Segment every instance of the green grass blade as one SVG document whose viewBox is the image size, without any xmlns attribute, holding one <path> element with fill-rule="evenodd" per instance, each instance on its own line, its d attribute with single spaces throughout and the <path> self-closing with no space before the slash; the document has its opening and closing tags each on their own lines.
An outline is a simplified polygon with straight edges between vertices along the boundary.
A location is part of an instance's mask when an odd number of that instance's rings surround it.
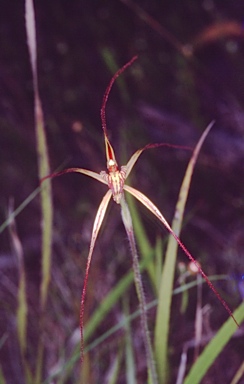
<svg viewBox="0 0 244 384">
<path fill-rule="evenodd" d="M 168 345 L 171 303 L 172 299 L 173 284 L 175 269 L 178 245 L 174 238 L 171 235 L 169 238 L 161 280 L 159 295 L 159 302 L 157 312 L 155 330 L 155 356 L 160 383 L 167 383 L 168 381 L 169 370 L 168 355 Z M 191 181 L 192 175 L 196 161 L 202 145 L 207 135 L 213 124 L 212 122 L 206 129 L 202 135 L 194 151 L 187 168 L 180 191 L 172 226 L 173 231 L 179 236 L 181 229 L 185 206 Z"/>
<path fill-rule="evenodd" d="M 112 52 L 108 48 L 104 47 L 101 51 L 102 56 L 106 65 L 112 74 L 114 74 L 118 69 L 119 68 L 114 57 Z M 120 91 L 120 93 L 124 103 L 128 103 L 130 100 L 129 94 L 127 90 L 126 84 L 124 79 L 119 77 L 116 82 L 118 87 Z"/>
<path fill-rule="evenodd" d="M 0 384 L 6 384 L 7 382 L 4 377 L 1 366 L 0 369 Z"/>
<path fill-rule="evenodd" d="M 232 319 L 233 318 L 228 318 L 218 332 L 214 337 L 208 344 L 191 369 L 184 381 L 184 384 L 196 384 L 200 383 L 207 371 L 221 352 L 230 339 L 237 330 L 236 326 Z M 239 324 L 241 324 L 244 320 L 244 303 L 242 303 L 234 312 L 233 314 Z"/>
<path fill-rule="evenodd" d="M 119 282 L 107 295 L 103 300 L 99 306 L 89 320 L 85 325 L 84 330 L 84 343 L 86 344 L 91 338 L 100 324 L 105 319 L 107 315 L 116 303 L 122 296 L 133 282 L 133 272 L 131 271 L 125 275 Z M 71 372 L 75 363 L 80 357 L 80 342 L 75 348 L 71 358 L 69 362 L 65 367 L 67 377 L 69 376 L 69 372 Z M 90 345 L 84 348 L 84 354 L 88 351 L 93 348 L 103 340 L 103 336 L 101 336 L 101 340 L 96 341 Z M 49 378 L 44 382 L 49 384 Z"/>
<path fill-rule="evenodd" d="M 131 271 L 125 275 L 117 284 L 107 295 L 103 300 L 100 305 L 96 310 L 85 326 L 84 331 L 84 341 L 87 342 L 91 337 L 99 325 L 103 320 L 115 304 L 122 296 L 133 282 L 133 272 Z"/>
<path fill-rule="evenodd" d="M 19 282 L 18 285 L 18 298 L 17 300 L 18 304 L 17 309 L 17 328 L 18 338 L 21 354 L 23 358 L 26 352 L 27 340 L 27 322 L 28 308 L 26 292 L 26 280 L 24 264 L 24 258 L 22 245 L 18 236 L 14 220 L 12 221 L 9 227 L 11 240 L 13 249 L 18 261 Z M 12 207 L 9 209 L 12 210 Z"/>
<path fill-rule="evenodd" d="M 121 368 L 122 352 L 122 348 L 121 346 L 119 350 L 117 353 L 116 357 L 115 357 L 111 368 L 110 369 L 109 377 L 107 379 L 107 384 L 115 384 L 118 382 L 119 374 Z"/>
<path fill-rule="evenodd" d="M 49 161 L 43 113 L 38 86 L 37 61 L 36 34 L 35 16 L 33 0 L 25 0 L 26 31 L 33 79 L 34 95 L 34 106 L 35 126 L 37 146 L 38 168 L 38 172 L 40 180 L 50 173 Z M 49 284 L 51 276 L 51 256 L 52 234 L 52 228 L 53 212 L 51 192 L 51 180 L 46 180 L 41 191 L 42 232 L 42 274 L 40 292 L 41 315 L 40 320 L 40 331 L 43 327 L 43 316 L 45 309 L 47 299 Z M 44 347 L 41 336 L 38 342 L 38 347 L 36 367 L 35 382 L 37 384 L 41 381 Z"/>
<path fill-rule="evenodd" d="M 121 321 L 111 328 L 108 329 L 108 330 L 85 347 L 84 353 L 92 350 L 98 347 L 102 343 L 103 343 L 110 337 L 120 330 L 126 327 L 127 322 L 131 322 L 140 316 L 140 310 L 137 310 L 127 317 L 124 317 Z M 75 363 L 80 359 L 80 342 L 74 349 L 70 358 L 67 362 L 63 364 L 62 369 L 49 376 L 42 384 L 48 384 L 52 382 L 55 377 L 62 377 L 63 383 L 68 378 L 70 373 L 73 371 Z M 104 307 L 102 302 L 91 318 L 97 321 L 91 321 L 92 325 L 91 330 L 89 333 L 89 340 L 93 334 L 96 330 L 99 325 L 105 318 L 111 308 L 109 305 Z M 114 295 L 114 289 L 116 290 L 120 285 L 124 286 L 125 291 L 123 289 L 119 289 L 121 294 L 117 296 L 117 300 L 119 299 L 133 281 L 133 272 L 131 271 L 125 275 L 113 290 L 109 292 L 107 296 L 104 300 L 107 301 L 110 297 Z M 176 295 L 181 294 L 185 291 L 193 288 L 197 286 L 197 281 L 193 281 L 183 285 L 173 290 L 173 294 Z M 225 280 L 229 279 L 227 275 L 223 275 L 217 276 L 215 275 L 208 278 L 212 281 Z M 157 306 L 158 301 L 157 299 L 147 304 L 147 311 Z M 140 264 L 141 271 L 146 267 L 146 263 L 151 262 L 150 257 L 146 262 L 142 261 Z M 108 309 L 105 314 L 102 309 L 100 312 L 100 307 Z M 87 325 L 88 327 L 90 323 L 90 319 Z M 96 316 L 97 313 L 102 315 Z M 203 283 L 207 283 L 204 280 Z"/>
<path fill-rule="evenodd" d="M 133 282 L 133 272 L 129 271 L 106 296 L 85 325 L 84 328 L 84 344 L 86 344 L 91 338 L 99 326 L 106 317 L 116 303 L 123 295 Z M 72 357 L 69 362 L 65 367 L 67 378 L 72 370 L 75 363 L 80 357 L 80 342 L 73 350 Z M 96 345 L 103 341 L 103 335 L 99 340 L 84 348 L 84 353 L 95 347 Z M 49 384 L 49 378 L 44 382 Z"/>
<path fill-rule="evenodd" d="M 235 375 L 230 384 L 238 384 L 238 383 L 240 384 L 240 380 L 243 376 L 244 378 L 244 360 L 242 363 L 235 374 Z"/>
<path fill-rule="evenodd" d="M 26 350 L 27 340 L 27 315 L 28 309 L 26 297 L 26 287 L 25 272 L 23 268 L 23 266 L 20 267 L 19 276 L 18 298 L 17 320 L 18 335 L 20 347 L 22 351 L 23 355 L 24 354 Z"/>
<path fill-rule="evenodd" d="M 22 212 L 25 207 L 38 195 L 41 189 L 41 187 L 37 187 L 19 206 L 12 212 L 10 214 L 6 220 L 1 224 L 0 229 L 0 234 L 7 228 L 15 217 L 21 212 Z"/>
<path fill-rule="evenodd" d="M 28 308 L 26 288 L 26 276 L 24 262 L 24 255 L 22 245 L 19 238 L 14 220 L 12 219 L 9 224 L 9 228 L 12 245 L 13 250 L 16 255 L 18 263 L 18 269 L 19 277 L 17 297 L 17 329 L 18 341 L 20 349 L 21 359 L 22 359 L 26 384 L 32 384 L 33 379 L 29 365 L 26 359 L 27 339 L 27 328 L 28 312 Z M 10 216 L 12 216 L 12 204 L 10 204 Z"/>
<path fill-rule="evenodd" d="M 117 284 L 107 295 L 103 300 L 98 308 L 94 313 L 85 326 L 84 331 L 84 340 L 86 343 L 90 339 L 97 328 L 112 308 L 115 304 L 122 296 L 130 286 L 133 282 L 133 272 L 129 271 Z M 150 255 L 144 260 L 140 264 L 141 271 L 146 268 L 146 267 L 151 261 L 151 255 Z"/>
<path fill-rule="evenodd" d="M 96 347 L 103 342 L 109 337 L 119 330 L 126 326 L 127 321 L 131 321 L 140 316 L 140 310 L 136 311 L 129 316 L 123 320 L 122 320 L 113 327 L 96 339 L 88 345 L 86 346 L 85 351 L 89 351 Z M 173 295 L 181 294 L 197 286 L 197 281 L 195 280 L 180 286 L 173 290 Z M 225 275 L 215 276 L 216 275 L 208 277 L 211 281 L 228 280 L 228 276 Z M 157 299 L 147 304 L 147 311 L 154 307 L 159 303 Z M 131 271 L 126 276 L 122 278 L 121 282 L 119 284 L 124 282 L 128 277 L 132 279 L 128 280 L 131 284 L 133 281 L 133 276 Z M 144 261 L 141 265 L 141 272 L 146 266 Z M 108 294 L 108 298 L 113 292 L 113 291 Z M 203 281 L 203 285 L 207 282 Z M 95 333 L 96 328 L 93 328 Z M 95 324 L 98 326 L 100 323 Z M 125 284 L 125 290 L 127 287 Z M 95 316 L 93 314 L 92 318 Z"/>
<path fill-rule="evenodd" d="M 38 167 L 39 179 L 43 178 L 50 173 L 48 153 L 44 123 L 43 111 L 39 94 L 37 71 L 37 60 L 36 37 L 36 32 L 34 8 L 32 0 L 25 0 L 25 8 L 27 39 L 31 64 L 33 78 L 34 90 L 35 114 L 35 125 L 37 145 Z M 50 279 L 51 259 L 52 226 L 52 219 L 53 215 L 51 193 L 51 184 L 50 180 L 47 180 L 44 186 L 41 190 L 41 196 L 42 218 L 43 222 L 42 231 L 42 271 L 41 294 L 41 306 L 44 310 L 47 297 L 49 283 Z"/>
<path fill-rule="evenodd" d="M 136 370 L 135 359 L 133 349 L 133 341 L 131 329 L 131 324 L 129 320 L 125 322 L 125 351 L 126 373 L 126 383 L 132 384 L 136 384 Z M 129 303 L 128 296 L 125 296 L 124 300 L 123 301 L 124 305 L 123 305 L 126 318 L 128 319 L 129 313 Z"/>
</svg>

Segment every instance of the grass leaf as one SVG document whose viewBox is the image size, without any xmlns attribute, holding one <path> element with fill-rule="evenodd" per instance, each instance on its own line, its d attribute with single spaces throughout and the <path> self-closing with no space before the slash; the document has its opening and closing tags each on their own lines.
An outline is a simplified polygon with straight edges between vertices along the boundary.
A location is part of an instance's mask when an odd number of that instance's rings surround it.
<svg viewBox="0 0 244 384">
<path fill-rule="evenodd" d="M 189 373 L 184 381 L 184 384 L 199 384 L 209 368 L 213 363 L 219 354 L 221 353 L 225 346 L 236 331 L 236 326 L 230 316 L 217 333 L 208 344 L 191 369 Z M 244 320 L 244 303 L 242 303 L 234 312 L 233 314 L 239 324 L 241 324 Z"/>
<path fill-rule="evenodd" d="M 129 300 L 128 295 L 124 297 L 123 303 L 124 311 L 125 315 L 128 320 L 125 323 L 125 351 L 126 373 L 126 382 L 132 384 L 136 384 L 136 371 L 135 358 L 133 348 L 133 339 L 132 335 L 131 324 L 128 317 L 129 315 Z"/>
<path fill-rule="evenodd" d="M 28 308 L 26 286 L 26 276 L 24 262 L 24 255 L 22 245 L 19 238 L 16 227 L 14 219 L 11 219 L 9 226 L 9 228 L 13 250 L 17 258 L 18 264 L 19 280 L 18 284 L 17 305 L 17 329 L 18 339 L 23 366 L 25 375 L 25 379 L 27 384 L 31 384 L 33 381 L 33 379 L 29 365 L 26 358 L 27 342 L 27 330 L 28 312 Z M 9 215 L 12 218 L 12 203 L 10 200 Z"/>
<path fill-rule="evenodd" d="M 244 377 L 244 361 L 243 361 L 239 368 L 235 374 L 235 375 L 230 384 L 236 384 L 240 383 L 241 376 L 242 377 Z"/>
<path fill-rule="evenodd" d="M 161 383 L 167 383 L 169 371 L 168 356 L 168 348 L 169 342 L 168 342 L 170 318 L 171 298 L 172 300 L 173 283 L 177 253 L 178 244 L 172 236 L 170 236 L 168 241 L 164 265 L 161 280 L 159 295 L 159 305 L 158 303 L 155 331 L 155 356 L 159 377 Z M 212 122 L 206 129 L 200 139 L 194 151 L 187 168 L 180 191 L 173 221 L 172 228 L 176 235 L 179 236 L 181 229 L 185 206 L 192 176 L 195 164 L 202 145 L 207 135 L 213 124 Z"/>
<path fill-rule="evenodd" d="M 50 173 L 49 161 L 45 130 L 43 113 L 38 86 L 37 60 L 36 37 L 36 33 L 35 16 L 33 2 L 32 0 L 26 0 L 25 5 L 26 27 L 28 45 L 33 79 L 34 91 L 35 113 L 35 125 L 37 145 L 38 165 L 39 178 L 41 179 Z M 42 221 L 43 219 L 42 232 L 42 271 L 41 294 L 41 306 L 44 310 L 47 297 L 48 288 L 50 279 L 51 259 L 52 226 L 53 211 L 52 207 L 51 188 L 51 182 L 47 180 L 41 191 Z"/>
<path fill-rule="evenodd" d="M 44 125 L 43 111 L 39 94 L 38 84 L 37 61 L 36 34 L 35 15 L 33 1 L 31 0 L 25 0 L 26 31 L 33 79 L 34 93 L 34 104 L 35 126 L 37 146 L 38 166 L 38 171 L 40 180 L 50 173 L 48 150 L 46 140 L 46 135 Z M 53 212 L 51 190 L 51 183 L 48 179 L 41 190 L 42 227 L 42 274 L 40 294 L 41 296 L 40 301 L 41 305 L 40 332 L 43 328 L 43 324 L 42 316 L 44 312 L 46 304 L 51 273 L 51 256 L 52 234 L 52 228 Z M 35 382 L 38 384 L 41 380 L 44 347 L 41 336 L 38 342 L 37 362 Z"/>
<path fill-rule="evenodd" d="M 1 366 L 0 369 L 0 384 L 6 384 L 7 382 L 4 377 Z"/>
</svg>

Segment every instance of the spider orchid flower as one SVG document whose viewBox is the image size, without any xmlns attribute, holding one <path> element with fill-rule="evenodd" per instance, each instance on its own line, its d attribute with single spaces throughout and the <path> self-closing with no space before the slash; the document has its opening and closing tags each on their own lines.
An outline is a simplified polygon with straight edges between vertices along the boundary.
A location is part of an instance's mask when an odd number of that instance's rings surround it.
<svg viewBox="0 0 244 384">
<path fill-rule="evenodd" d="M 138 150 L 133 154 L 128 163 L 119 169 L 113 148 L 109 140 L 107 132 L 105 110 L 106 105 L 111 88 L 116 78 L 138 58 L 135 55 L 130 61 L 117 71 L 111 80 L 104 94 L 101 112 L 102 127 L 104 135 L 107 166 L 107 172 L 105 171 L 98 173 L 81 168 L 72 168 L 44 177 L 42 181 L 48 178 L 54 177 L 73 172 L 80 173 L 91 177 L 102 183 L 107 185 L 108 189 L 101 202 L 97 211 L 93 226 L 85 274 L 84 284 L 82 292 L 80 314 L 81 340 L 82 359 L 83 357 L 83 330 L 84 308 L 90 264 L 96 240 L 106 212 L 109 203 L 112 197 L 115 202 L 121 205 L 122 218 L 129 240 L 132 254 L 136 288 L 140 304 L 141 314 L 141 318 L 144 336 L 144 340 L 151 378 L 153 383 L 157 383 L 157 377 L 155 367 L 153 361 L 153 354 L 147 325 L 146 314 L 146 306 L 140 274 L 138 258 L 135 242 L 131 216 L 127 204 L 125 200 L 124 191 L 128 192 L 143 204 L 147 209 L 153 213 L 166 228 L 170 234 L 174 237 L 180 247 L 187 256 L 194 264 L 209 286 L 237 325 L 238 324 L 226 302 L 221 297 L 198 263 L 175 233 L 161 212 L 151 200 L 141 192 L 125 183 L 132 170 L 134 165 L 144 150 L 168 144 L 150 144 Z M 198 151 L 213 124 L 211 123 L 204 132 L 199 142 Z"/>
</svg>

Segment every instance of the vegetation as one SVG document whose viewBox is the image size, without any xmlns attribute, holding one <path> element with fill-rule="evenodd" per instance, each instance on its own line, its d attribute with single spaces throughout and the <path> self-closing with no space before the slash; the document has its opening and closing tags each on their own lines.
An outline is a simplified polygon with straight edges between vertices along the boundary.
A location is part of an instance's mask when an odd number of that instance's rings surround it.
<svg viewBox="0 0 244 384">
<path fill-rule="evenodd" d="M 244 318 L 244 307 L 241 302 L 243 264 L 240 260 L 243 216 L 243 191 L 239 181 L 242 174 L 241 111 L 243 100 L 238 92 L 243 74 L 238 62 L 242 57 L 243 32 L 236 13 L 231 20 L 227 3 L 218 8 L 214 5 L 201 9 L 192 2 L 184 3 L 174 15 L 170 6 L 163 6 L 165 15 L 160 16 L 156 3 L 142 9 L 128 0 L 121 1 L 116 11 L 112 2 L 102 6 L 82 6 L 76 1 L 67 7 L 55 2 L 37 7 L 34 12 L 32 1 L 26 0 L 26 26 L 31 72 L 26 78 L 19 60 L 19 87 L 24 86 L 20 93 L 9 83 L 8 88 L 20 105 L 9 114 L 8 93 L 3 96 L 1 124 L 3 144 L 1 171 L 4 184 L 1 202 L 3 223 L 0 228 L 2 239 L 1 261 L 2 265 L 1 291 L 2 333 L 0 348 L 1 361 L 0 382 L 37 383 L 93 383 L 97 382 L 116 383 L 157 383 L 238 382 L 243 375 L 241 331 L 222 306 L 236 308 L 232 316 L 240 325 Z M 128 153 L 140 148 L 147 149 L 131 174 L 128 184 L 137 185 L 162 211 L 166 217 L 174 216 L 172 227 L 177 241 L 166 234 L 150 216 L 143 217 L 144 210 L 126 195 L 133 222 L 147 307 L 139 284 L 137 291 L 144 320 L 140 321 L 141 313 L 137 311 L 138 301 L 133 284 L 129 247 L 116 211 L 116 203 L 105 218 L 92 260 L 85 304 L 82 297 L 81 327 L 84 321 L 84 359 L 81 369 L 79 318 L 81 289 L 88 272 L 85 268 L 92 228 L 101 193 L 95 182 L 80 175 L 67 175 L 53 180 L 53 204 L 50 178 L 39 187 L 39 180 L 50 173 L 49 152 L 53 169 L 62 166 L 64 159 L 72 168 L 80 166 L 100 172 L 106 168 L 102 159 L 103 144 L 97 116 L 105 87 L 104 73 L 109 69 L 111 77 L 130 54 L 139 53 L 139 59 L 118 82 L 119 89 L 111 91 L 108 108 L 108 129 L 103 125 L 107 153 L 113 154 L 109 136 L 125 165 Z M 138 268 L 128 209 L 122 200 L 122 215 L 129 239 L 138 280 Z M 196 259 L 195 268 L 184 255 L 177 255 L 177 242 L 187 252 L 176 237 L 181 236 Z M 202 279 L 199 268 L 203 269 L 221 295 L 219 302 Z M 228 79 L 220 79 L 227 67 L 239 73 L 238 80 L 227 85 Z M 194 20 L 188 25 L 176 21 L 191 11 L 202 22 L 201 27 Z M 155 214 L 150 201 L 130 187 L 124 187 Z M 54 22 L 44 29 L 44 10 L 48 21 L 55 15 L 68 35 L 63 35 Z M 215 118 L 216 122 L 210 133 L 212 123 L 201 137 L 196 128 Z M 33 103 L 26 103 L 21 95 L 27 93 L 34 102 L 34 121 L 29 120 Z M 146 142 L 170 142 L 163 148 L 152 145 L 144 147 Z M 191 184 L 192 173 L 204 139 L 204 146 Z M 138 150 L 128 164 L 130 170 L 143 150 Z M 9 58 L 19 54 L 6 47 L 4 51 Z M 78 172 L 94 177 L 95 173 L 77 167 Z M 78 49 L 80 32 L 86 32 L 86 38 Z M 100 205 L 100 213 L 104 214 L 109 201 L 107 192 L 105 206 Z M 155 357 L 157 374 L 146 376 L 155 369 L 151 354 Z M 55 52 L 47 56 L 50 42 L 54 44 Z M 183 149 L 190 146 L 195 148 L 193 155 Z M 122 20 L 129 20 L 128 30 L 124 30 Z M 209 23 L 205 21 L 210 14 L 217 19 Z M 28 61 L 27 49 L 23 50 L 25 65 Z M 184 209 L 189 192 L 190 199 L 186 213 Z M 214 67 L 224 55 L 225 59 L 218 68 Z M 175 36 L 183 36 L 186 43 L 182 43 Z M 26 37 L 19 35 L 26 47 Z M 81 14 L 84 24 L 77 23 Z M 228 111 L 224 113 L 223 99 Z M 33 95 L 29 92 L 33 81 Z M 163 217 L 162 222 L 171 231 Z M 140 97 L 143 103 L 135 104 Z M 34 128 L 36 145 L 34 151 Z M 169 32 L 175 27 L 174 35 Z M 99 92 L 96 84 L 99 78 Z"/>
</svg>

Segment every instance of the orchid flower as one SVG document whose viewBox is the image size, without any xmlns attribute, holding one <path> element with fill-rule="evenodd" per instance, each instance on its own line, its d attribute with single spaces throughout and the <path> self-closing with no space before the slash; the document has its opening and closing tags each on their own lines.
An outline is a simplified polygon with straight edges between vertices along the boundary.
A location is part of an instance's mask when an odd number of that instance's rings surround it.
<svg viewBox="0 0 244 384">
<path fill-rule="evenodd" d="M 91 177 L 106 185 L 108 189 L 101 202 L 97 211 L 93 226 L 86 268 L 85 277 L 81 300 L 80 315 L 81 341 L 82 360 L 83 358 L 83 329 L 84 309 L 90 265 L 97 237 L 100 229 L 109 203 L 112 198 L 116 204 L 121 206 L 122 219 L 126 230 L 129 241 L 133 259 L 134 276 L 137 293 L 139 299 L 141 312 L 141 319 L 148 364 L 152 382 L 157 384 L 157 377 L 147 323 L 146 314 L 146 304 L 140 274 L 138 258 L 135 241 L 131 216 L 125 198 L 124 191 L 128 192 L 143 204 L 147 209 L 153 213 L 166 228 L 170 234 L 174 237 L 180 247 L 191 261 L 194 263 L 197 269 L 237 325 L 238 325 L 230 309 L 226 303 L 221 297 L 198 263 L 175 233 L 161 212 L 151 200 L 141 192 L 125 183 L 140 155 L 147 149 L 164 145 L 166 144 L 150 144 L 136 151 L 127 163 L 119 169 L 113 148 L 109 140 L 107 131 L 105 110 L 109 94 L 113 84 L 117 77 L 138 58 L 135 56 L 114 74 L 104 94 L 101 110 L 101 118 L 105 144 L 107 167 L 107 171 L 102 171 L 98 173 L 82 168 L 71 168 L 45 177 L 42 181 L 48 178 L 58 176 L 67 173 L 80 173 Z M 206 129 L 209 131 L 211 126 Z"/>
</svg>

